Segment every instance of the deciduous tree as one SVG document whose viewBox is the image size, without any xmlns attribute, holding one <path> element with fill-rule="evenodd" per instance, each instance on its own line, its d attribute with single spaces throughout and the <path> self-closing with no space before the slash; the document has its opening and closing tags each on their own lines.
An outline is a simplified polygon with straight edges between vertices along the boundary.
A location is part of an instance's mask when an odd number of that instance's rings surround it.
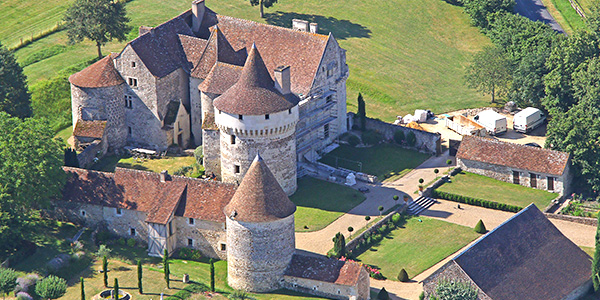
<svg viewBox="0 0 600 300">
<path fill-rule="evenodd" d="M 595 242 L 595 250 L 593 259 L 592 264 L 592 277 L 594 292 L 596 292 L 600 291 L 600 214 L 599 214 L 598 218 L 597 233 L 596 231 Z"/>
<path fill-rule="evenodd" d="M 264 11 L 263 6 L 267 8 L 272 7 L 276 2 L 277 4 L 278 0 L 250 0 L 250 4 L 253 6 L 260 6 L 260 17 L 263 18 L 264 18 Z"/>
<path fill-rule="evenodd" d="M 102 58 L 101 46 L 114 39 L 123 42 L 126 38 L 126 34 L 131 30 L 128 25 L 129 19 L 126 15 L 125 1 L 103 0 L 76 0 L 74 4 L 67 9 L 64 18 L 66 25 L 68 38 L 71 43 L 81 42 L 86 38 L 95 42 L 97 47 L 98 54 L 98 58 Z"/>
<path fill-rule="evenodd" d="M 494 103 L 497 97 L 501 97 L 507 94 L 509 90 L 512 77 L 512 70 L 511 63 L 502 50 L 496 47 L 487 47 L 474 56 L 472 63 L 468 68 L 466 77 L 468 86 L 476 89 L 482 93 L 491 95 L 491 102 Z"/>
<path fill-rule="evenodd" d="M 27 85 L 27 80 L 22 68 L 16 61 L 13 52 L 9 50 L 0 43 L 0 112 L 5 112 L 15 117 L 23 118 L 31 116 L 32 112 L 31 107 L 30 96 Z"/>
</svg>

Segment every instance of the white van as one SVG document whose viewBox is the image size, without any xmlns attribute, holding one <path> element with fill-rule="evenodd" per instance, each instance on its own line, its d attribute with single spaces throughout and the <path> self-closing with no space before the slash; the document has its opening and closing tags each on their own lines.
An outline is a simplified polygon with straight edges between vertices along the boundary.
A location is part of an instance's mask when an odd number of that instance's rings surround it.
<svg viewBox="0 0 600 300">
<path fill-rule="evenodd" d="M 516 114 L 515 114 L 513 122 L 513 129 L 518 132 L 526 133 L 540 126 L 545 122 L 546 118 L 543 112 L 536 108 L 528 107 L 523 110 Z"/>
<path fill-rule="evenodd" d="M 489 134 L 494 135 L 503 133 L 507 131 L 507 118 L 498 113 L 492 110 L 487 110 L 479 113 L 474 117 L 474 121 L 478 124 L 486 128 Z"/>
</svg>

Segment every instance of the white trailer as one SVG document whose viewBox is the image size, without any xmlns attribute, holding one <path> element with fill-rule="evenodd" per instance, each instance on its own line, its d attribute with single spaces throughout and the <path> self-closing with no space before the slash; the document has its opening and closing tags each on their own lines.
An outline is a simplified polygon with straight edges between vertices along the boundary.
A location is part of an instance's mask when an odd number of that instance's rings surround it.
<svg viewBox="0 0 600 300">
<path fill-rule="evenodd" d="M 489 134 L 494 135 L 503 133 L 507 131 L 507 121 L 506 117 L 492 110 L 487 110 L 479 113 L 474 117 L 474 121 L 478 124 L 486 128 Z"/>
<path fill-rule="evenodd" d="M 518 132 L 526 133 L 533 130 L 541 125 L 545 122 L 546 118 L 542 111 L 536 108 L 528 107 L 516 114 L 515 115 L 513 121 L 513 129 Z"/>
</svg>

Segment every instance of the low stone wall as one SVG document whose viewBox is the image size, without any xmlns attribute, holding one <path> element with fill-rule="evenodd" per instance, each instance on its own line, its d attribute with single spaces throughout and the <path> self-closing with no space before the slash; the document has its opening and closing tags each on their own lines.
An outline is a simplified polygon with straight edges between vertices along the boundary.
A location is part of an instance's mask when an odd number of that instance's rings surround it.
<svg viewBox="0 0 600 300">
<path fill-rule="evenodd" d="M 382 226 L 390 222 L 393 215 L 397 213 L 402 213 L 406 211 L 407 207 L 407 205 L 403 205 L 398 209 L 393 211 L 388 214 L 383 218 L 360 234 L 355 237 L 350 241 L 346 243 L 346 250 L 349 251 L 355 250 L 354 249 L 363 238 L 365 234 L 370 233 L 371 233 L 377 230 Z"/>
<path fill-rule="evenodd" d="M 591 226 L 598 226 L 597 219 L 595 218 L 582 217 L 559 214 L 555 214 L 545 213 L 546 217 L 552 219 L 562 220 Z"/>
<path fill-rule="evenodd" d="M 403 131 L 405 136 L 410 132 L 414 132 L 416 139 L 416 143 L 414 148 L 419 151 L 439 155 L 441 154 L 441 135 L 438 133 L 434 133 L 393 124 L 384 122 L 380 120 L 376 119 L 367 118 L 366 123 L 366 129 L 376 131 L 382 134 L 385 139 L 389 140 L 393 140 L 394 134 L 397 131 Z M 351 112 L 347 114 L 349 118 L 354 118 L 355 114 Z"/>
<path fill-rule="evenodd" d="M 96 140 L 93 142 L 80 153 L 77 156 L 78 161 L 81 168 L 87 168 L 93 164 L 96 157 L 101 158 L 107 151 L 107 143 L 103 140 Z"/>
</svg>

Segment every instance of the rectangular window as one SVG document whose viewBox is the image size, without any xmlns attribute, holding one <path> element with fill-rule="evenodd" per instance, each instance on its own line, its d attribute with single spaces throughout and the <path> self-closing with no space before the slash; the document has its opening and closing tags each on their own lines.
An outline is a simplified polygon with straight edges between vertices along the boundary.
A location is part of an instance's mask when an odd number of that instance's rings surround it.
<svg viewBox="0 0 600 300">
<path fill-rule="evenodd" d="M 288 113 L 291 114 L 292 112 L 291 108 L 290 110 L 289 108 Z"/>
<path fill-rule="evenodd" d="M 173 235 L 172 222 L 172 221 L 168 223 L 168 236 L 172 236 Z"/>
<path fill-rule="evenodd" d="M 554 177 L 547 177 L 547 188 L 548 190 L 553 191 L 554 189 Z"/>
<path fill-rule="evenodd" d="M 533 173 L 530 173 L 530 186 L 533 188 L 537 188 L 537 175 Z"/>
<path fill-rule="evenodd" d="M 243 120 L 243 115 L 239 114 L 241 115 L 238 115 L 238 119 L 241 120 Z"/>
<path fill-rule="evenodd" d="M 226 251 L 226 244 L 225 243 L 221 243 L 220 246 L 220 250 L 222 251 Z"/>
<path fill-rule="evenodd" d="M 190 225 L 194 225 L 195 221 L 194 218 L 188 218 L 188 224 Z"/>
<path fill-rule="evenodd" d="M 269 114 L 265 114 L 265 120 L 269 120 L 270 119 L 270 115 Z"/>
<path fill-rule="evenodd" d="M 133 97 L 130 95 L 126 95 L 124 96 L 125 98 L 125 106 L 126 108 L 130 108 L 131 110 L 132 106 L 132 101 Z"/>
<path fill-rule="evenodd" d="M 193 245 L 193 239 L 188 238 L 188 246 L 192 247 Z"/>
<path fill-rule="evenodd" d="M 135 236 L 136 234 L 136 229 L 134 228 L 130 228 L 130 234 L 131 236 Z"/>
<path fill-rule="evenodd" d="M 333 98 L 333 95 L 330 95 L 326 97 L 326 103 L 328 103 L 332 102 Z"/>
<path fill-rule="evenodd" d="M 230 142 L 231 144 L 235 144 L 236 143 L 235 139 L 235 135 L 231 135 L 230 138 Z"/>
<path fill-rule="evenodd" d="M 137 87 L 138 86 L 138 82 L 136 78 L 133 78 L 129 77 L 128 80 L 129 85 L 133 87 Z"/>
<path fill-rule="evenodd" d="M 120 208 L 116 208 L 116 214 L 118 215 L 122 215 L 122 209 Z"/>
<path fill-rule="evenodd" d="M 132 128 L 130 127 L 128 127 L 128 134 L 131 135 L 132 133 Z"/>
<path fill-rule="evenodd" d="M 238 165 L 234 165 L 234 173 L 239 174 L 240 172 L 240 166 Z"/>
<path fill-rule="evenodd" d="M 135 68 L 136 66 L 136 62 L 134 61 L 131 62 L 131 67 Z"/>
<path fill-rule="evenodd" d="M 324 137 L 325 139 L 329 138 L 329 124 L 325 124 L 324 127 Z"/>
<path fill-rule="evenodd" d="M 518 171 L 513 171 L 513 183 L 516 184 L 520 184 L 520 172 Z"/>
</svg>

